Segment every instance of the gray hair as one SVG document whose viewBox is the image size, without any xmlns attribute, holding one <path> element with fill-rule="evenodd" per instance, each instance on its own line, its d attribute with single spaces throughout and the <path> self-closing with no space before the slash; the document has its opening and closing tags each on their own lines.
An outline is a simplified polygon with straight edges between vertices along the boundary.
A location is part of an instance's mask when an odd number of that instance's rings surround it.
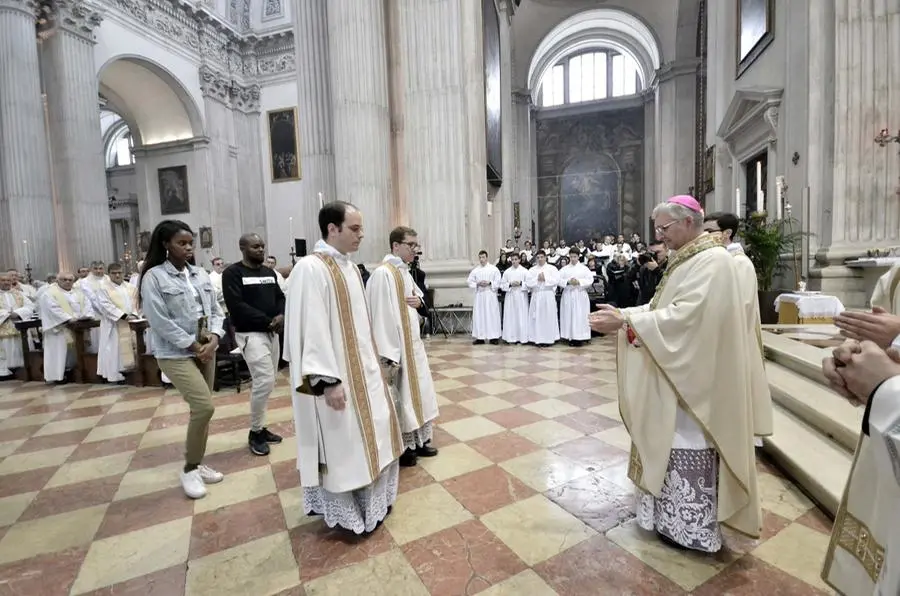
<svg viewBox="0 0 900 596">
<path fill-rule="evenodd" d="M 682 221 L 691 217 L 693 223 L 693 227 L 698 230 L 703 228 L 704 219 L 703 214 L 694 211 L 682 205 L 676 203 L 662 202 L 655 207 L 652 212 L 652 217 L 655 221 L 659 214 L 665 214 L 677 221 Z"/>
</svg>

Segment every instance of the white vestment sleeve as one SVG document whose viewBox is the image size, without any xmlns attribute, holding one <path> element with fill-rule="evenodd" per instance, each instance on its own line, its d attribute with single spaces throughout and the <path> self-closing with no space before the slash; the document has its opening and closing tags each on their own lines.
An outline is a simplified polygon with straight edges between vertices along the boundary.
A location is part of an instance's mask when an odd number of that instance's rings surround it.
<svg viewBox="0 0 900 596">
<path fill-rule="evenodd" d="M 34 314 L 35 310 L 35 306 L 33 302 L 27 297 L 23 295 L 23 306 L 19 308 L 14 308 L 13 311 L 16 314 L 23 320 L 31 318 Z"/>
<path fill-rule="evenodd" d="M 400 363 L 403 346 L 402 329 L 399 317 L 400 312 L 394 278 L 392 273 L 387 266 L 381 266 L 373 272 L 366 287 L 371 316 L 371 322 L 377 350 L 379 356 L 395 363 Z"/>
<path fill-rule="evenodd" d="M 476 274 L 477 269 L 473 269 L 470 273 L 467 279 L 467 284 L 469 288 L 474 289 L 476 288 L 479 280 Z"/>
<path fill-rule="evenodd" d="M 102 289 L 96 294 L 96 303 L 100 316 L 112 321 L 117 321 L 123 317 L 126 313 L 118 308 L 112 301 L 109 295 L 110 290 Z"/>
<path fill-rule="evenodd" d="M 40 298 L 40 304 L 42 319 L 42 326 L 45 331 L 58 327 L 70 321 L 72 317 L 66 313 L 53 297 L 50 292 L 44 292 Z"/>
<path fill-rule="evenodd" d="M 884 475 L 892 473 L 899 487 L 900 485 L 900 376 L 895 376 L 882 384 L 872 397 L 872 402 L 869 414 L 869 435 L 872 441 L 878 466 Z"/>
<path fill-rule="evenodd" d="M 490 278 L 492 288 L 495 292 L 499 289 L 501 280 L 501 276 L 499 270 L 494 266 L 491 275 L 491 280 Z"/>
</svg>

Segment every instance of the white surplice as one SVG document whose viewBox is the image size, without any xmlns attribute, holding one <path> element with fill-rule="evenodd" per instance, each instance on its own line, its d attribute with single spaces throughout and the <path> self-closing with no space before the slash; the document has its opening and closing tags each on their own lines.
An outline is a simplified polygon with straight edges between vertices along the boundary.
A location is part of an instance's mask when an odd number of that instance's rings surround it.
<svg viewBox="0 0 900 596">
<path fill-rule="evenodd" d="M 299 260 L 289 276 L 286 308 L 284 357 L 289 363 L 298 451 L 297 464 L 304 493 L 304 511 L 323 514 L 328 527 L 339 525 L 357 533 L 371 531 L 386 515 L 397 494 L 399 466 L 396 461 L 403 449 L 397 416 L 382 374 L 373 338 L 364 286 L 358 268 L 349 258 L 323 241 L 318 241 L 311 255 Z M 344 390 L 347 405 L 340 412 L 331 408 L 323 396 L 315 396 L 313 388 L 319 379 L 339 382 Z"/>
<path fill-rule="evenodd" d="M 92 273 L 86 277 L 79 280 L 73 285 L 73 289 L 82 291 L 90 302 L 92 310 L 91 317 L 99 320 L 99 316 L 98 295 L 103 285 L 109 283 L 109 279 L 107 275 L 96 276 Z M 96 327 L 89 330 L 90 342 L 86 347 L 86 352 L 93 354 L 98 353 L 100 342 L 100 328 Z"/>
<path fill-rule="evenodd" d="M 520 265 L 510 267 L 504 271 L 501 280 L 501 288 L 505 293 L 503 314 L 502 339 L 509 343 L 528 343 L 528 313 L 529 305 L 526 279 L 528 270 Z"/>
<path fill-rule="evenodd" d="M 20 333 L 15 327 L 12 315 L 17 315 L 20 320 L 26 320 L 32 317 L 34 312 L 33 303 L 21 292 L 0 290 L 0 377 L 12 375 L 12 369 L 22 367 L 24 363 Z"/>
<path fill-rule="evenodd" d="M 421 338 L 418 311 L 405 303 L 405 298 L 414 296 L 424 300 L 424 295 L 411 276 L 407 264 L 394 255 L 386 255 L 382 265 L 373 271 L 366 285 L 366 293 L 369 300 L 373 332 L 379 356 L 399 365 L 400 369 L 395 382 L 395 401 L 405 449 L 414 449 L 425 445 L 433 436 L 432 421 L 438 417 L 437 397 L 424 343 Z"/>
<path fill-rule="evenodd" d="M 589 340 L 591 336 L 588 318 L 590 313 L 590 302 L 587 291 L 593 282 L 594 277 L 592 272 L 584 264 L 576 263 L 565 266 L 560 270 L 558 285 L 563 291 L 560 306 L 560 336 L 564 339 L 576 341 L 582 341 Z M 579 285 L 569 285 L 572 279 L 576 279 Z"/>
<path fill-rule="evenodd" d="M 556 298 L 556 292 L 559 279 L 559 271 L 552 265 L 531 267 L 526 277 L 526 285 L 531 293 L 531 299 L 529 308 L 528 337 L 529 342 L 541 345 L 553 344 L 560 339 L 559 323 Z M 543 272 L 544 280 L 540 281 L 539 276 Z"/>
<path fill-rule="evenodd" d="M 501 275 L 497 267 L 491 264 L 477 266 L 472 270 L 467 279 L 468 286 L 475 291 L 472 316 L 472 337 L 477 340 L 490 340 L 499 339 L 501 335 L 501 323 L 500 308 L 497 296 L 497 292 L 500 287 Z M 489 282 L 488 286 L 478 286 L 479 282 Z"/>
<path fill-rule="evenodd" d="M 96 296 L 96 308 L 101 320 L 97 370 L 98 375 L 110 382 L 120 382 L 125 378 L 121 371 L 133 368 L 135 361 L 132 333 L 128 321 L 122 320 L 123 316 L 137 314 L 137 301 L 136 288 L 129 283 L 116 284 L 109 282 L 102 286 Z"/>
<path fill-rule="evenodd" d="M 39 297 L 43 337 L 43 361 L 45 382 L 58 382 L 64 379 L 66 370 L 72 368 L 75 363 L 75 352 L 73 335 L 66 325 L 70 321 L 93 318 L 94 314 L 90 301 L 82 291 L 76 289 L 66 292 L 56 284 L 52 284 Z"/>
<path fill-rule="evenodd" d="M 826 555 L 822 577 L 832 587 L 847 596 L 897 596 L 900 592 L 900 375 L 883 382 L 870 398 L 868 418 L 858 443 L 851 472 L 833 526 L 833 535 Z"/>
</svg>

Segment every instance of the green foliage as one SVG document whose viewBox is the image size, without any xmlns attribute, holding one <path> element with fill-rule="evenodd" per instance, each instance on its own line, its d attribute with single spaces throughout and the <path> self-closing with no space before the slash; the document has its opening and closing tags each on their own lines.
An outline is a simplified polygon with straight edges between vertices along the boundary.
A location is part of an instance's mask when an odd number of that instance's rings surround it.
<svg viewBox="0 0 900 596">
<path fill-rule="evenodd" d="M 748 224 L 746 222 L 742 230 L 745 252 L 755 267 L 759 291 L 771 291 L 774 279 L 785 267 L 781 256 L 801 249 L 800 242 L 804 234 L 796 230 L 800 229 L 799 222 L 792 218 L 768 221 L 765 213 L 753 213 Z"/>
</svg>

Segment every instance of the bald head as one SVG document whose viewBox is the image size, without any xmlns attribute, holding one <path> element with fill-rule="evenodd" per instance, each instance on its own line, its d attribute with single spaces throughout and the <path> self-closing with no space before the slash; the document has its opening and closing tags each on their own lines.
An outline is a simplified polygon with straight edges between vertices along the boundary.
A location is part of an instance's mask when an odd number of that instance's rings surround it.
<svg viewBox="0 0 900 596">
<path fill-rule="evenodd" d="M 265 243 L 259 235 L 255 233 L 248 233 L 241 236 L 239 240 L 239 245 L 242 255 L 242 260 L 244 264 L 250 267 L 256 268 L 262 265 L 266 257 L 265 250 L 266 246 Z"/>
<path fill-rule="evenodd" d="M 72 289 L 73 284 L 75 280 L 75 277 L 73 273 L 68 271 L 62 271 L 57 274 L 56 281 L 57 285 L 64 290 L 68 291 Z"/>
</svg>

